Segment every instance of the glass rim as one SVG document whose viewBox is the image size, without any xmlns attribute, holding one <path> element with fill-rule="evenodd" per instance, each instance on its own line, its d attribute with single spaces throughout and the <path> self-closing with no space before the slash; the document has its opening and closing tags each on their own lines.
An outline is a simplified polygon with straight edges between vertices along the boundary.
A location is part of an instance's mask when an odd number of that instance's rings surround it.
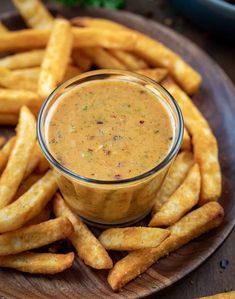
<svg viewBox="0 0 235 299">
<path fill-rule="evenodd" d="M 158 83 L 146 76 L 141 74 L 141 75 L 133 72 L 124 70 L 103 69 L 101 70 L 96 70 L 83 73 L 76 76 L 64 82 L 55 89 L 46 99 L 42 105 L 38 116 L 37 125 L 37 136 L 39 144 L 44 154 L 47 159 L 56 169 L 74 179 L 89 183 L 105 185 L 118 185 L 126 183 L 132 183 L 137 181 L 148 177 L 156 173 L 162 169 L 170 162 L 180 149 L 184 131 L 184 123 L 182 113 L 179 106 L 174 98 L 162 85 Z M 74 82 L 80 79 L 84 79 L 96 75 L 124 75 L 144 81 L 151 84 L 155 88 L 166 96 L 170 101 L 172 103 L 176 113 L 179 126 L 178 134 L 175 137 L 175 141 L 167 154 L 162 161 L 155 166 L 149 170 L 139 175 L 130 178 L 117 180 L 102 180 L 90 178 L 80 175 L 67 168 L 57 161 L 50 152 L 46 144 L 45 139 L 42 133 L 44 112 L 51 99 L 61 90 L 65 88 Z"/>
</svg>

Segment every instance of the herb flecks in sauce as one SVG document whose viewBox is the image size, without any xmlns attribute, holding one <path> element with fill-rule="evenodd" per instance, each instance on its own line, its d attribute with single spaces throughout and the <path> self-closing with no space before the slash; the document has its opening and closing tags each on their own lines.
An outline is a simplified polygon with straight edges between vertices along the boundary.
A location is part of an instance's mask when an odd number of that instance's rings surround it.
<svg viewBox="0 0 235 299">
<path fill-rule="evenodd" d="M 51 117 L 48 121 L 48 146 L 55 158 L 67 168 L 80 175 L 97 179 L 106 180 L 118 180 L 133 177 L 141 174 L 151 169 L 163 160 L 169 151 L 173 141 L 174 132 L 171 120 L 167 110 L 152 92 L 139 85 L 129 82 L 109 80 L 103 81 L 98 80 L 78 86 L 61 96 Z"/>
</svg>

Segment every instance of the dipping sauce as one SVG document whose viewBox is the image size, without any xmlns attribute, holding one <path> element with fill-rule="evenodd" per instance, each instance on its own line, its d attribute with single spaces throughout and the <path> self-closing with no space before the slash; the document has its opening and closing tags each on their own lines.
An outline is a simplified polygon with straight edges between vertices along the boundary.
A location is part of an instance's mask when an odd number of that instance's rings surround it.
<svg viewBox="0 0 235 299">
<path fill-rule="evenodd" d="M 165 158 L 171 149 L 175 131 L 170 113 L 165 103 L 150 90 L 139 84 L 133 82 L 108 79 L 110 80 L 96 80 L 76 86 L 60 96 L 58 100 L 54 103 L 48 115 L 46 125 L 47 145 L 54 158 L 65 167 L 81 176 L 101 180 L 119 180 L 134 177 L 142 174 L 153 168 Z"/>
</svg>

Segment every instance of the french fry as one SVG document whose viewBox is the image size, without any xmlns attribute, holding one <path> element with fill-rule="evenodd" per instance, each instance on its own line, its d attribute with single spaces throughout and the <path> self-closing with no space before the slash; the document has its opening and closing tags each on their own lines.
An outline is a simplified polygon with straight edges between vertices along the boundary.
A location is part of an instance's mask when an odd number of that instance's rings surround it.
<svg viewBox="0 0 235 299">
<path fill-rule="evenodd" d="M 0 233 L 2 233 L 18 229 L 31 219 L 40 213 L 55 193 L 58 187 L 56 181 L 55 177 L 52 172 L 53 171 L 48 171 L 44 176 L 33 185 L 21 196 L 16 200 L 10 204 L 1 209 L 0 210 Z"/>
<path fill-rule="evenodd" d="M 167 79 L 164 83 L 163 81 L 163 86 L 170 92 L 177 101 L 180 107 L 184 117 L 185 124 L 188 130 L 192 137 L 192 142 L 195 160 L 198 162 L 200 169 L 202 181 L 200 200 L 199 204 L 203 204 L 209 201 L 217 200 L 221 194 L 222 186 L 222 180 L 220 166 L 218 158 L 218 148 L 216 139 L 212 132 L 208 123 L 201 113 L 196 107 L 191 100 L 184 91 L 171 80 Z"/>
<path fill-rule="evenodd" d="M 106 19 L 99 18 L 85 17 L 76 17 L 71 20 L 72 25 L 77 26 L 81 26 L 91 28 L 97 28 L 100 30 L 107 30 L 107 28 L 112 31 L 125 30 L 131 30 L 131 29 L 119 23 Z"/>
<path fill-rule="evenodd" d="M 153 208 L 153 212 L 155 212 L 159 211 L 162 206 L 166 203 L 169 198 L 182 183 L 193 164 L 193 157 L 192 153 L 186 151 L 182 151 L 175 159 L 162 186 L 159 191 L 155 200 L 155 204 Z"/>
<path fill-rule="evenodd" d="M 0 151 L 0 172 L 1 174 L 6 165 L 9 158 L 11 152 L 13 148 L 15 143 L 15 139 L 16 139 L 15 137 L 11 137 L 3 147 Z"/>
<path fill-rule="evenodd" d="M 14 75 L 21 76 L 22 79 L 29 79 L 33 81 L 37 81 L 39 76 L 40 71 L 40 67 L 29 67 L 31 68 L 17 69 L 12 71 L 13 76 Z"/>
<path fill-rule="evenodd" d="M 27 68 L 23 69 L 15 70 L 11 72 L 12 75 L 22 79 L 25 80 L 32 82 L 31 84 L 35 85 L 35 83 L 37 87 L 37 83 L 39 76 L 40 72 L 40 68 L 38 67 L 35 67 L 31 68 Z M 81 69 L 72 65 L 68 65 L 62 81 L 65 81 L 81 73 Z"/>
<path fill-rule="evenodd" d="M 134 70 L 147 69 L 148 67 L 147 63 L 142 59 L 138 57 L 134 54 L 129 52 L 123 51 L 122 50 L 110 49 L 109 52 L 123 64 L 127 67 L 125 68 L 129 70 Z"/>
<path fill-rule="evenodd" d="M 92 65 L 92 60 L 81 50 L 83 49 L 74 49 L 72 53 L 72 57 L 75 64 L 80 70 L 84 72 L 90 70 Z"/>
<path fill-rule="evenodd" d="M 81 221 L 79 217 L 72 212 L 59 194 L 56 194 L 53 203 L 53 208 L 54 212 L 57 217 L 63 216 L 68 218 L 71 222 L 74 228 L 74 232 L 69 236 L 69 240 L 71 241 L 77 252 L 79 257 L 84 261 L 84 263 L 96 269 L 110 269 L 113 265 L 112 261 L 107 252 L 101 244 L 91 232 L 85 224 Z"/>
<path fill-rule="evenodd" d="M 36 91 L 37 89 L 37 82 L 33 80 L 25 78 L 22 78 L 22 76 L 18 75 L 14 72 L 9 70 L 10 69 L 0 67 L 0 86 L 6 88 L 18 90 L 23 90 Z"/>
<path fill-rule="evenodd" d="M 0 33 L 7 32 L 8 30 L 6 26 L 0 21 Z"/>
<path fill-rule="evenodd" d="M 223 220 L 223 208 L 216 202 L 211 202 L 191 212 L 185 216 L 175 224 L 169 228 L 168 228 L 172 234 L 157 247 L 148 249 L 138 250 L 130 252 L 127 256 L 117 262 L 108 275 L 108 282 L 114 291 L 121 288 L 130 281 L 145 271 L 154 263 L 161 258 L 181 247 L 193 239 L 210 230 L 220 225 Z"/>
<path fill-rule="evenodd" d="M 70 58 L 70 54 L 72 49 L 73 43 L 73 36 L 71 26 L 68 20 L 58 19 L 54 21 L 51 33 L 50 38 L 48 42 L 44 57 L 41 66 L 41 70 L 39 75 L 38 86 L 38 93 L 44 98 L 48 96 L 57 86 L 61 82 L 63 78 Z"/>
<path fill-rule="evenodd" d="M 66 254 L 41 253 L 40 253 L 26 252 L 14 255 L 11 255 L 0 257 L 0 267 L 12 268 L 20 271 L 35 274 L 54 274 L 59 273 L 71 267 L 74 260 L 74 253 L 71 252 Z"/>
<path fill-rule="evenodd" d="M 50 210 L 49 205 L 47 205 L 40 213 L 33 218 L 31 219 L 27 222 L 26 222 L 24 226 L 28 226 L 38 224 L 49 220 L 50 218 L 51 212 L 51 208 Z"/>
<path fill-rule="evenodd" d="M 3 113 L 18 114 L 23 106 L 26 105 L 32 110 L 34 111 L 38 111 L 39 110 L 42 103 L 42 101 L 38 95 L 35 92 L 23 90 L 18 90 L 4 89 L 0 88 L 0 112 Z"/>
<path fill-rule="evenodd" d="M 42 157 L 39 162 L 35 171 L 38 174 L 44 174 L 50 167 L 49 162 L 47 161 L 45 157 Z"/>
<path fill-rule="evenodd" d="M 13 0 L 13 2 L 17 9 L 20 13 L 26 23 L 29 27 L 41 29 L 50 29 L 52 25 L 53 21 L 53 17 L 47 9 L 40 0 L 29 0 L 31 1 L 23 0 Z"/>
<path fill-rule="evenodd" d="M 158 66 L 163 67 L 168 69 L 171 74 L 176 80 L 183 88 L 189 95 L 194 94 L 199 87 L 201 82 L 201 78 L 200 74 L 193 69 L 177 54 L 172 51 L 161 43 L 156 41 L 145 35 L 114 22 L 109 20 L 101 19 L 94 19 L 87 17 L 79 18 L 73 21 L 73 24 L 77 23 L 84 26 L 99 29 L 109 28 L 109 30 L 114 31 L 118 36 L 118 31 L 122 30 L 136 35 L 136 42 L 132 49 L 134 53 L 143 58 L 152 65 L 158 67 Z"/>
<path fill-rule="evenodd" d="M 231 292 L 222 293 L 210 296 L 203 297 L 197 298 L 200 299 L 235 299 L 235 291 L 231 291 Z"/>
<path fill-rule="evenodd" d="M 178 189 L 173 193 L 165 204 L 161 208 L 156 214 L 154 214 L 148 226 L 157 226 L 157 227 L 173 225 L 175 223 L 198 203 L 199 199 L 201 180 L 199 167 L 196 162 L 189 171 L 185 179 Z"/>
<path fill-rule="evenodd" d="M 100 68 L 113 69 L 119 69 L 124 70 L 126 69 L 125 65 L 113 56 L 106 50 L 100 47 L 94 47 L 90 48 L 84 48 L 83 51 L 93 62 L 94 64 Z"/>
<path fill-rule="evenodd" d="M 1 147 L 5 144 L 6 140 L 7 139 L 3 136 L 0 136 L 0 147 Z"/>
<path fill-rule="evenodd" d="M 5 58 L 0 58 L 0 67 L 6 68 L 14 70 L 14 69 L 29 68 L 36 67 L 40 66 L 44 56 L 44 50 L 33 50 L 31 51 L 30 51 L 19 53 L 4 57 Z"/>
<path fill-rule="evenodd" d="M 74 44 L 74 48 L 95 47 L 99 46 L 100 47 L 116 49 L 121 49 L 127 51 L 132 51 L 135 47 L 136 42 L 138 37 L 136 34 L 124 31 L 120 31 L 113 35 L 113 31 L 109 30 L 100 31 L 100 29 L 90 28 L 73 28 Z M 24 29 L 14 32 L 0 33 L 0 52 L 13 52 L 30 50 L 42 48 L 46 46 L 49 39 L 50 34 L 51 30 L 29 29 Z"/>
<path fill-rule="evenodd" d="M 68 237 L 73 231 L 73 226 L 67 218 L 62 217 L 43 222 L 42 223 L 21 228 L 17 230 L 5 233 L 0 235 L 0 256 L 15 254 L 32 249 L 41 247 L 43 246 Z"/>
<path fill-rule="evenodd" d="M 34 29 L 24 29 L 22 30 L 0 33 L 0 52 L 14 52 L 28 50 L 32 50 L 45 47 L 49 38 L 50 32 L 50 30 Z"/>
<path fill-rule="evenodd" d="M 68 66 L 65 73 L 62 81 L 65 81 L 74 77 L 82 73 L 82 71 L 77 67 L 70 65 L 68 65 Z"/>
<path fill-rule="evenodd" d="M 183 139 L 182 141 L 181 150 L 185 150 L 190 151 L 191 149 L 191 139 L 187 129 L 185 127 L 184 129 Z"/>
<path fill-rule="evenodd" d="M 21 107 L 19 122 L 17 129 L 17 135 L 15 143 L 10 155 L 9 159 L 0 179 L 0 208 L 2 208 L 9 204 L 12 200 L 23 178 L 30 156 L 31 151 L 34 145 L 36 137 L 36 122 L 34 117 L 27 107 Z"/>
<path fill-rule="evenodd" d="M 137 73 L 144 75 L 157 82 L 161 82 L 167 75 L 168 73 L 167 69 L 161 68 L 156 68 L 154 69 L 148 69 L 138 70 Z"/>
<path fill-rule="evenodd" d="M 5 113 L 0 113 L 0 125 L 16 125 L 18 122 L 18 114 L 8 113 L 7 113 L 3 112 Z"/>
<path fill-rule="evenodd" d="M 26 170 L 24 174 L 24 178 L 22 179 L 25 179 L 33 172 L 40 162 L 44 157 L 42 153 L 42 151 L 40 147 L 39 146 L 38 142 L 36 141 L 33 149 L 29 160 L 27 165 Z"/>
<path fill-rule="evenodd" d="M 108 26 L 105 30 L 101 31 L 100 29 L 96 28 L 73 28 L 74 40 L 74 48 L 95 47 L 101 47 L 109 49 L 119 49 L 128 51 L 132 51 L 135 47 L 138 36 L 134 33 L 121 30 L 114 33 L 111 29 L 107 30 Z M 6 48 L 8 45 L 3 46 L 0 44 L 0 51 L 1 47 Z M 2 39 L 0 38 L 0 43 Z M 26 33 L 29 34 L 31 33 Z"/>
<path fill-rule="evenodd" d="M 41 179 L 42 175 L 38 174 L 31 174 L 30 176 L 23 180 L 16 193 L 14 197 L 13 201 L 17 199 L 27 191 L 31 188 L 30 187 L 40 179 Z"/>
<path fill-rule="evenodd" d="M 141 249 L 156 247 L 170 235 L 169 231 L 165 229 L 156 228 L 140 227 L 127 227 L 125 228 L 113 228 L 105 230 L 99 237 L 99 240 L 104 247 L 108 250 L 119 250 L 130 251 L 134 250 Z"/>
</svg>

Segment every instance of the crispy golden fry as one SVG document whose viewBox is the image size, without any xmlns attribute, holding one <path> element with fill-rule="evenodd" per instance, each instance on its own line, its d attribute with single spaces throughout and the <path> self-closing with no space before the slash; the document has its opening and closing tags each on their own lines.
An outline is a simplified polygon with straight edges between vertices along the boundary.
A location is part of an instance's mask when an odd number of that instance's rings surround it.
<svg viewBox="0 0 235 299">
<path fill-rule="evenodd" d="M 222 293 L 210 296 L 203 297 L 197 298 L 200 299 L 235 299 L 235 291 L 231 291 L 231 292 Z"/>
<path fill-rule="evenodd" d="M 0 136 L 0 147 L 1 147 L 5 144 L 6 140 L 7 139 L 3 136 Z"/>
<path fill-rule="evenodd" d="M 15 69 L 27 68 L 36 67 L 40 66 L 44 56 L 44 50 L 34 50 L 30 51 L 24 52 L 8 56 L 5 57 L 0 59 L 0 67 L 2 67 L 14 70 Z"/>
<path fill-rule="evenodd" d="M 192 142 L 193 146 L 194 156 L 199 165 L 201 174 L 202 182 L 201 198 L 199 203 L 203 204 L 209 201 L 217 200 L 221 194 L 222 184 L 221 172 L 218 157 L 218 148 L 216 139 L 212 132 L 208 123 L 201 113 L 196 107 L 191 100 L 184 91 L 179 88 L 173 81 L 168 79 L 167 81 L 163 82 L 163 86 L 170 92 L 177 101 L 180 107 L 184 117 L 185 124 L 188 130 L 192 137 Z"/>
<path fill-rule="evenodd" d="M 41 253 L 25 252 L 19 254 L 0 257 L 0 267 L 4 267 L 11 268 L 24 272 L 36 274 L 54 274 L 59 273 L 71 267 L 74 260 L 74 253 L 71 252 L 66 254 Z"/>
<path fill-rule="evenodd" d="M 28 68 L 13 70 L 12 73 L 18 76 L 21 76 L 22 79 L 30 79 L 34 81 L 37 81 L 39 76 L 40 71 L 40 67 L 30 67 L 32 68 Z"/>
<path fill-rule="evenodd" d="M 47 9 L 40 0 L 29 0 L 31 1 L 25 0 L 13 0 L 13 2 L 17 9 L 19 11 L 25 22 L 29 27 L 41 29 L 50 29 L 52 25 L 53 21 L 53 17 Z"/>
<path fill-rule="evenodd" d="M 39 162 L 35 171 L 38 174 L 44 174 L 50 167 L 49 162 L 47 161 L 45 157 L 42 157 Z"/>
<path fill-rule="evenodd" d="M 5 113 L 0 113 L 0 125 L 16 125 L 18 122 L 18 118 L 19 118 L 18 114 L 8 113 L 7 113 L 3 112 Z"/>
<path fill-rule="evenodd" d="M 93 47 L 100 47 L 116 49 L 120 49 L 128 51 L 132 51 L 135 47 L 136 42 L 138 38 L 136 34 L 124 31 L 117 32 L 117 34 L 113 34 L 113 31 L 109 30 L 100 31 L 100 29 L 92 28 L 73 28 L 74 44 L 74 48 Z M 50 34 L 50 30 L 30 29 L 26 29 L 15 32 L 0 33 L 0 52 L 14 52 L 33 49 L 44 48 L 47 44 Z"/>
<path fill-rule="evenodd" d="M 162 206 L 166 203 L 169 198 L 182 183 L 193 164 L 193 157 L 192 153 L 185 151 L 183 151 L 175 158 L 166 178 L 163 184 L 163 185 L 157 195 L 153 209 L 154 213 L 155 212 L 159 211 Z"/>
<path fill-rule="evenodd" d="M 115 33 L 111 30 L 102 30 L 102 31 L 98 28 L 73 28 L 74 40 L 74 48 L 95 47 L 101 47 L 109 49 L 120 49 L 128 51 L 132 51 L 135 47 L 138 37 L 135 33 L 129 32 L 124 31 L 124 30 L 116 32 Z M 0 50 L 2 46 L 4 49 L 7 45 L 5 47 L 0 44 Z M 2 39 L 0 35 L 0 43 Z"/>
<path fill-rule="evenodd" d="M 92 60 L 81 50 L 83 49 L 74 49 L 72 53 L 72 57 L 75 64 L 80 70 L 84 72 L 90 70 L 92 65 Z"/>
<path fill-rule="evenodd" d="M 14 52 L 28 50 L 32 50 L 45 47 L 49 38 L 50 32 L 50 30 L 32 29 L 22 29 L 24 30 L 12 31 L 13 32 L 0 33 L 0 52 Z"/>
<path fill-rule="evenodd" d="M 39 146 L 38 142 L 36 141 L 33 149 L 29 160 L 27 165 L 26 170 L 24 174 L 24 179 L 26 179 L 35 169 L 38 165 L 40 161 L 44 158 L 41 148 Z"/>
<path fill-rule="evenodd" d="M 153 248 L 133 251 L 115 264 L 113 269 L 110 272 L 108 276 L 108 281 L 113 290 L 117 290 L 123 287 L 127 283 L 145 271 L 154 263 L 162 257 L 179 248 L 193 239 L 206 232 L 220 225 L 223 220 L 223 208 L 216 202 L 210 202 L 188 214 L 175 224 L 169 228 L 171 235 L 157 247 Z"/>
<path fill-rule="evenodd" d="M 18 90 L 23 90 L 36 91 L 37 89 L 37 82 L 33 80 L 26 78 L 22 78 L 22 76 L 18 75 L 14 72 L 9 70 L 10 69 L 0 67 L 0 86 L 6 88 Z"/>
<path fill-rule="evenodd" d="M 36 86 L 36 88 L 33 90 L 37 90 L 37 82 L 39 77 L 40 72 L 40 68 L 39 67 L 36 67 L 32 68 L 28 68 L 16 70 L 12 71 L 11 74 L 16 77 L 23 79 L 21 80 L 26 80 L 31 83 L 31 86 Z M 71 65 L 68 65 L 62 81 L 65 81 L 81 73 L 81 69 Z"/>
<path fill-rule="evenodd" d="M 23 195 L 13 202 L 0 210 L 0 233 L 11 231 L 19 228 L 23 226 L 27 222 L 34 217 L 40 213 L 55 193 L 58 187 L 56 181 L 55 177 L 52 172 L 53 171 L 48 171 L 44 176 L 28 189 Z"/>
<path fill-rule="evenodd" d="M 110 49 L 109 52 L 123 64 L 125 65 L 126 69 L 131 70 L 136 70 L 147 69 L 148 67 L 147 63 L 142 59 L 138 57 L 134 54 L 129 52 L 123 51 L 122 50 Z"/>
<path fill-rule="evenodd" d="M 85 224 L 81 221 L 79 217 L 72 212 L 59 194 L 56 194 L 53 203 L 53 208 L 54 212 L 57 217 L 62 216 L 67 217 L 71 222 L 74 228 L 74 232 L 69 237 L 69 238 L 73 245 L 76 249 L 79 257 L 83 260 L 85 264 L 97 269 L 110 269 L 113 265 L 112 261 L 107 252 L 101 244 L 91 232 Z"/>
<path fill-rule="evenodd" d="M 77 67 L 70 65 L 68 65 L 68 66 L 65 73 L 62 81 L 65 81 L 74 77 L 82 73 L 82 71 Z"/>
<path fill-rule="evenodd" d="M 169 231 L 165 229 L 156 228 L 140 227 L 127 227 L 125 228 L 113 228 L 105 230 L 99 237 L 99 240 L 104 247 L 108 250 L 119 250 L 130 251 L 134 250 L 141 249 L 156 247 L 170 235 Z"/>
<path fill-rule="evenodd" d="M 72 19 L 71 22 L 74 26 L 82 26 L 90 28 L 97 28 L 100 30 L 107 30 L 107 28 L 112 31 L 123 30 L 131 30 L 131 29 L 119 23 L 106 19 L 99 18 L 85 17 L 76 17 Z"/>
<path fill-rule="evenodd" d="M 196 162 L 189 171 L 185 179 L 178 189 L 173 193 L 165 204 L 161 208 L 156 214 L 154 214 L 148 226 L 167 226 L 172 225 L 175 223 L 198 203 L 199 199 L 201 180 L 199 167 Z"/>
<path fill-rule="evenodd" d="M 161 68 L 155 68 L 153 69 L 148 69 L 138 70 L 137 73 L 144 75 L 157 82 L 161 82 L 167 75 L 168 73 L 167 69 Z"/>
<path fill-rule="evenodd" d="M 41 223 L 45 221 L 48 221 L 50 218 L 51 212 L 51 208 L 50 210 L 49 205 L 47 205 L 40 213 L 33 218 L 28 221 L 24 226 L 28 226 L 37 224 Z"/>
<path fill-rule="evenodd" d="M 90 48 L 84 48 L 83 51 L 93 62 L 94 64 L 100 68 L 113 69 L 119 69 L 124 70 L 126 69 L 125 65 L 113 56 L 106 50 L 100 47 L 94 47 Z"/>
<path fill-rule="evenodd" d="M 10 255 L 11 254 L 16 254 L 28 250 L 35 248 L 38 248 L 56 241 L 62 239 L 67 238 L 73 231 L 73 226 L 67 218 L 61 217 L 55 219 L 40 223 L 40 224 L 33 225 L 26 227 L 0 235 L 0 256 Z"/>
<path fill-rule="evenodd" d="M 56 19 L 54 22 L 51 33 L 50 38 L 48 42 L 44 57 L 41 66 L 41 70 L 39 75 L 38 86 L 38 93 L 44 98 L 48 96 L 57 86 L 62 80 L 69 62 L 71 52 L 73 44 L 73 38 L 72 29 L 69 21 L 61 19 Z"/>
<path fill-rule="evenodd" d="M 15 139 L 16 139 L 15 137 L 11 137 L 3 147 L 0 151 L 0 172 L 1 174 L 6 165 L 9 158 L 11 152 L 13 148 L 15 143 Z"/>
<path fill-rule="evenodd" d="M 8 31 L 7 27 L 0 21 L 0 33 L 3 33 Z"/>
<path fill-rule="evenodd" d="M 191 139 L 189 134 L 186 128 L 184 128 L 183 140 L 182 141 L 181 150 L 185 150 L 190 151 L 191 149 Z"/>
<path fill-rule="evenodd" d="M 18 90 L 4 89 L 0 88 L 0 109 L 1 113 L 16 114 L 18 114 L 21 108 L 25 105 L 27 105 L 30 109 L 34 111 L 38 111 L 42 103 L 42 101 L 38 95 L 35 92 L 23 90 Z"/>
<path fill-rule="evenodd" d="M 172 75 L 188 94 L 194 94 L 199 87 L 201 82 L 201 78 L 200 74 L 191 68 L 181 57 L 159 42 L 156 41 L 145 35 L 131 29 L 109 20 L 101 19 L 95 19 L 87 17 L 77 18 L 72 23 L 82 25 L 84 26 L 99 29 L 103 29 L 107 28 L 112 31 L 116 31 L 114 35 L 118 35 L 118 31 L 122 30 L 136 35 L 136 42 L 132 50 L 138 55 L 143 58 L 153 66 L 160 66 L 168 69 Z"/>
<path fill-rule="evenodd" d="M 20 116 L 19 123 L 17 127 L 17 135 L 15 143 L 10 155 L 9 159 L 0 179 L 0 208 L 2 208 L 9 204 L 12 200 L 23 178 L 30 156 L 33 147 L 35 142 L 36 136 L 36 123 L 35 118 L 32 114 L 27 107 L 23 106 L 20 112 Z"/>
<path fill-rule="evenodd" d="M 14 197 L 13 201 L 17 199 L 27 191 L 31 188 L 30 187 L 40 179 L 41 179 L 42 175 L 40 174 L 31 174 L 30 176 L 23 180 L 17 191 L 17 192 Z"/>
</svg>

